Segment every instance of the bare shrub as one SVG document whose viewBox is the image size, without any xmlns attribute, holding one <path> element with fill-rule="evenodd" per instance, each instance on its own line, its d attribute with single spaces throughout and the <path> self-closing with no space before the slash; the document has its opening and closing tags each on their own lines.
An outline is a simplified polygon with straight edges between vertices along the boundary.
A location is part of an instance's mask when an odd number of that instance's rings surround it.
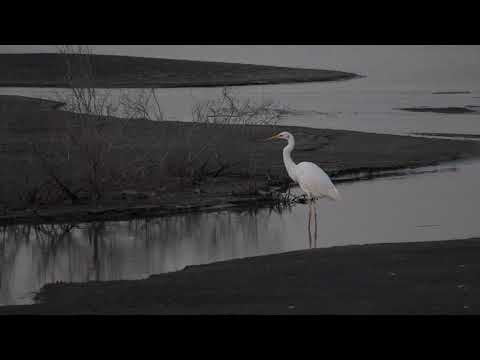
<svg viewBox="0 0 480 360">
<path fill-rule="evenodd" d="M 238 158 L 246 158 L 248 163 L 244 165 L 245 174 L 248 178 L 247 187 L 247 192 L 252 193 L 257 193 L 257 166 L 256 147 L 252 146 L 253 142 L 248 140 L 255 136 L 257 128 L 256 125 L 271 125 L 275 126 L 282 117 L 288 112 L 287 107 L 276 104 L 272 100 L 266 99 L 257 100 L 250 98 L 241 98 L 233 95 L 231 89 L 224 87 L 220 96 L 216 99 L 198 102 L 192 107 L 192 119 L 194 123 L 202 124 L 211 127 L 222 127 L 221 137 L 217 137 L 213 136 L 209 137 L 209 142 L 217 160 L 224 166 L 223 171 L 234 165 L 231 158 L 226 160 L 225 154 L 232 143 L 224 140 L 226 135 L 229 139 L 235 139 L 240 140 L 241 145 L 237 148 L 238 154 Z"/>
<path fill-rule="evenodd" d="M 109 116 L 114 114 L 116 109 L 112 104 L 110 91 L 100 91 L 96 88 L 95 83 L 96 74 L 92 50 L 86 45 L 57 45 L 58 53 L 62 55 L 65 63 L 65 80 L 70 91 L 70 95 L 65 99 L 67 110 L 82 114 L 83 113 Z"/>
<path fill-rule="evenodd" d="M 71 202 L 76 204 L 80 199 L 79 193 L 85 194 L 88 199 L 97 202 L 102 199 L 107 191 L 116 187 L 122 187 L 122 183 L 140 177 L 144 172 L 143 165 L 148 159 L 139 159 L 141 152 L 127 158 L 121 158 L 119 152 L 128 139 L 127 129 L 132 118 L 142 118 L 150 120 L 163 120 L 164 116 L 154 89 L 140 91 L 137 95 L 123 94 L 116 104 L 109 91 L 95 88 L 95 65 L 92 54 L 88 46 L 76 45 L 64 45 L 57 48 L 65 60 L 65 78 L 69 90 L 62 100 L 67 104 L 65 109 L 73 113 L 73 120 L 68 122 L 66 131 L 60 139 L 52 139 L 53 148 L 35 147 L 34 152 L 48 176 Z"/>
<path fill-rule="evenodd" d="M 250 98 L 241 99 L 233 95 L 230 88 L 224 86 L 220 98 L 196 103 L 192 109 L 192 121 L 200 123 L 222 125 L 275 125 L 285 111 L 281 108 L 276 106 L 272 100 L 255 101 Z"/>
<path fill-rule="evenodd" d="M 141 89 L 134 97 L 129 93 L 125 93 L 120 96 L 119 107 L 120 116 L 127 119 L 136 118 L 142 118 L 154 121 L 161 121 L 165 120 L 165 116 L 161 108 L 157 95 L 156 90 L 152 88 L 153 89 Z"/>
<path fill-rule="evenodd" d="M 233 173 L 233 168 L 250 177 L 249 190 L 256 193 L 257 168 L 254 142 L 250 141 L 256 130 L 255 125 L 274 125 L 284 113 L 272 100 L 257 101 L 235 97 L 229 88 L 223 88 L 220 98 L 195 104 L 192 109 L 192 123 L 167 125 L 160 131 L 148 132 L 152 125 L 145 120 L 161 121 L 165 119 L 157 93 L 154 89 L 144 89 L 135 93 L 127 92 L 115 99 L 109 91 L 96 88 L 95 79 L 96 72 L 92 54 L 87 46 L 59 46 L 59 51 L 64 57 L 68 90 L 63 99 L 70 113 L 52 126 L 49 139 L 31 139 L 32 161 L 42 175 L 35 178 L 25 177 L 19 198 L 22 203 L 29 207 L 66 201 L 75 204 L 87 201 L 96 204 L 110 200 L 109 195 L 131 189 L 152 188 L 163 188 L 164 183 L 196 184 Z M 138 142 L 138 133 L 142 133 L 142 141 Z M 222 131 L 211 131 L 218 126 Z"/>
</svg>

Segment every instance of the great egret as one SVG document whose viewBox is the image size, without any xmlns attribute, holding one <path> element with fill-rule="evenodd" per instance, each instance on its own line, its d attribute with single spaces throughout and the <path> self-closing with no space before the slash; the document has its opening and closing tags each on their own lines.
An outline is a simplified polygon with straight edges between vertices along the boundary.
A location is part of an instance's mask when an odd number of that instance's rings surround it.
<svg viewBox="0 0 480 360">
<path fill-rule="evenodd" d="M 291 157 L 291 152 L 293 151 L 295 144 L 294 136 L 288 132 L 282 132 L 265 140 L 283 139 L 288 141 L 287 145 L 283 150 L 283 158 L 286 170 L 291 179 L 300 186 L 310 200 L 308 224 L 309 236 L 311 236 L 310 228 L 311 216 L 311 203 L 317 198 L 325 197 L 335 201 L 340 199 L 339 193 L 327 174 L 318 166 L 311 162 L 302 162 L 298 164 L 295 164 Z M 315 222 L 315 241 L 317 236 L 317 218 L 316 209 L 314 206 Z"/>
</svg>

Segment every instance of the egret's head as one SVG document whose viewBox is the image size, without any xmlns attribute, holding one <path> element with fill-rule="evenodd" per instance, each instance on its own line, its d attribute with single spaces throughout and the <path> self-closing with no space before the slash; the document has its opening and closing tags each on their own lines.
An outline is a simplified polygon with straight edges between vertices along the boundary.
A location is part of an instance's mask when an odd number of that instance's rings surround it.
<svg viewBox="0 0 480 360">
<path fill-rule="evenodd" d="M 282 132 L 278 134 L 271 137 L 265 140 L 268 140 L 281 139 L 289 141 L 292 137 L 293 139 L 293 135 L 288 132 Z"/>
</svg>

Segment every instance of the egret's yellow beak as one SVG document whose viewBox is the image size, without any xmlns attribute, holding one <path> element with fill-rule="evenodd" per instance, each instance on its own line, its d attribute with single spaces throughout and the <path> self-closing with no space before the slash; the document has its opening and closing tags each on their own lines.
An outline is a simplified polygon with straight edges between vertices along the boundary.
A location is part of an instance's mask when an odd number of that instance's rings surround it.
<svg viewBox="0 0 480 360">
<path fill-rule="evenodd" d="M 264 140 L 265 141 L 276 139 L 278 139 L 279 134 L 275 135 L 271 137 Z"/>
</svg>

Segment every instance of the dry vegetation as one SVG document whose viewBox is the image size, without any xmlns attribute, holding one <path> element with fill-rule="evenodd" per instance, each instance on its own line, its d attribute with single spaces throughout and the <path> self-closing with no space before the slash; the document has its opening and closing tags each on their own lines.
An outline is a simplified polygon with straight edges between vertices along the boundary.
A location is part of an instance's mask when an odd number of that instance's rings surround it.
<svg viewBox="0 0 480 360">
<path fill-rule="evenodd" d="M 65 111 L 45 111 L 39 114 L 23 112 L 16 115 L 15 121 L 2 123 L 6 130 L 23 137 L 28 149 L 14 168 L 0 194 L 2 203 L 9 208 L 33 208 L 44 205 L 89 203 L 96 205 L 142 193 L 138 196 L 153 196 L 162 189 L 183 189 L 223 175 L 239 163 L 232 156 L 232 145 L 237 144 L 235 149 L 239 159 L 247 159 L 248 164 L 240 164 L 246 175 L 251 177 L 247 191 L 255 191 L 255 160 L 252 154 L 251 138 L 255 135 L 255 124 L 274 124 L 281 114 L 271 101 L 256 102 L 250 99 L 240 100 L 234 97 L 226 87 L 222 92 L 220 98 L 197 104 L 192 108 L 193 124 L 169 123 L 159 132 L 152 120 L 161 121 L 165 118 L 155 89 L 144 89 L 134 95 L 125 92 L 115 104 L 109 91 L 100 91 L 94 87 L 95 79 L 95 67 L 88 47 L 59 46 L 59 52 L 64 56 L 66 67 L 65 81 L 68 85 L 69 94 L 59 99 L 66 104 Z M 28 116 L 36 118 L 35 122 L 29 121 Z M 223 131 L 213 131 L 221 127 Z"/>
<path fill-rule="evenodd" d="M 269 190 L 283 188 L 289 183 L 281 158 L 281 145 L 261 141 L 279 129 L 274 126 L 280 117 L 291 112 L 270 101 L 236 98 L 227 87 L 218 98 L 195 104 L 192 109 L 192 123 L 164 121 L 162 102 L 155 90 L 146 88 L 136 93 L 127 92 L 115 100 L 109 92 L 95 88 L 96 67 L 87 48 L 60 48 L 67 69 L 64 82 L 68 84 L 69 94 L 61 99 L 66 105 L 65 110 L 59 109 L 59 103 L 11 96 L 0 96 L 0 214 L 6 214 L 5 221 L 17 221 L 15 216 L 24 216 L 27 220 L 46 212 L 55 221 L 63 210 L 66 218 L 80 209 L 70 205 L 85 205 L 82 210 L 95 219 L 100 215 L 94 207 L 124 209 L 153 205 L 170 214 L 180 209 L 255 201 L 269 199 L 282 206 L 301 199 L 289 194 L 282 195 Z M 366 172 L 429 165 L 439 162 L 480 155 L 478 142 L 427 139 L 346 131 L 292 127 L 281 127 L 297 135 L 296 162 L 308 160 L 318 162 L 330 176 L 360 171 Z"/>
</svg>

